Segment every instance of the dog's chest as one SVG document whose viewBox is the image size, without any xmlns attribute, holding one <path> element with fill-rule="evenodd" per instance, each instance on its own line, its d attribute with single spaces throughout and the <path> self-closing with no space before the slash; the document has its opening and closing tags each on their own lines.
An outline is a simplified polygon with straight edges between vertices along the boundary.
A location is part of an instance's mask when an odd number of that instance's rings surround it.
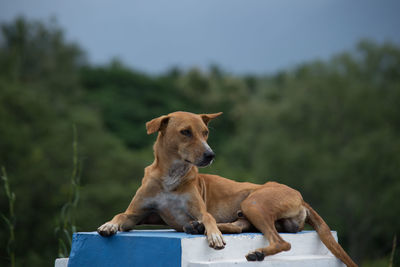
<svg viewBox="0 0 400 267">
<path fill-rule="evenodd" d="M 188 222 L 190 217 L 188 205 L 189 205 L 189 194 L 178 194 L 170 192 L 159 192 L 156 196 L 146 199 L 146 206 L 157 211 L 168 225 L 183 225 Z"/>
<path fill-rule="evenodd" d="M 146 199 L 146 206 L 159 211 L 167 211 L 165 210 L 171 211 L 182 212 L 186 213 L 188 209 L 187 208 L 188 204 L 189 196 L 188 194 L 179 194 L 171 192 L 161 192 L 156 195 L 156 196 Z"/>
</svg>

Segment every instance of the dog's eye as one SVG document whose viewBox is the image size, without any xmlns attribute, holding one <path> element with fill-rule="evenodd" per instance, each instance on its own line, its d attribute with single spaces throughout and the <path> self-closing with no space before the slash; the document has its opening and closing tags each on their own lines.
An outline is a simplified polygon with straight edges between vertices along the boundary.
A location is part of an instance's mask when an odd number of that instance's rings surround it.
<svg viewBox="0 0 400 267">
<path fill-rule="evenodd" d="M 210 131 L 204 131 L 203 134 L 204 136 L 208 136 L 209 132 Z"/>
<path fill-rule="evenodd" d="M 187 130 L 181 130 L 180 133 L 185 136 L 190 137 L 192 136 L 192 132 L 190 130 L 186 129 Z"/>
</svg>

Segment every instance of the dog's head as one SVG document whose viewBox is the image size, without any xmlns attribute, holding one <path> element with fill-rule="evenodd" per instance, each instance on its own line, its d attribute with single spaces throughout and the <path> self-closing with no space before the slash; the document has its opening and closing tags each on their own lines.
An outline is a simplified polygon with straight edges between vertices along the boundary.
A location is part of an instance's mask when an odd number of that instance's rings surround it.
<svg viewBox="0 0 400 267">
<path fill-rule="evenodd" d="M 223 112 L 211 114 L 196 114 L 185 112 L 176 112 L 156 118 L 146 123 L 147 133 L 151 134 L 159 131 L 159 136 L 157 140 L 165 151 L 167 151 L 168 156 L 174 159 L 184 161 L 195 165 L 199 167 L 205 167 L 211 164 L 215 156 L 214 153 L 207 143 L 209 131 L 207 126 L 209 121 L 217 117 Z"/>
</svg>

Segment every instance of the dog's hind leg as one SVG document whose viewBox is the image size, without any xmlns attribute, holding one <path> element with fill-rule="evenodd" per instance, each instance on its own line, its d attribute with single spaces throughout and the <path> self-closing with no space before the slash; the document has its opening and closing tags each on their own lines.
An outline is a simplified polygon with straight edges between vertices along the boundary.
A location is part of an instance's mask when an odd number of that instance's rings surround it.
<svg viewBox="0 0 400 267">
<path fill-rule="evenodd" d="M 240 233 L 251 230 L 252 228 L 252 226 L 250 222 L 245 218 L 238 218 L 237 220 L 231 223 L 217 223 L 217 226 L 222 233 L 227 234 Z"/>
<path fill-rule="evenodd" d="M 275 228 L 274 221 L 269 218 L 261 217 L 258 215 L 255 222 L 253 222 L 254 226 L 261 231 L 268 240 L 270 244 L 266 247 L 260 248 L 246 255 L 246 259 L 249 261 L 262 261 L 265 256 L 272 255 L 284 251 L 288 251 L 291 247 L 290 243 L 287 242 L 282 239 Z"/>
<path fill-rule="evenodd" d="M 242 202 L 241 207 L 244 214 L 251 224 L 264 234 L 264 236 L 268 239 L 269 243 L 268 247 L 259 248 L 245 256 L 248 261 L 262 261 L 265 256 L 272 255 L 284 251 L 290 250 L 291 246 L 288 242 L 284 241 L 278 233 L 275 227 L 276 216 L 275 216 L 273 204 L 273 199 L 271 199 L 271 205 L 268 205 L 269 200 L 265 198 L 265 193 L 263 198 L 260 198 L 260 195 L 255 192 Z"/>
<path fill-rule="evenodd" d="M 243 212 L 240 209 L 237 213 L 238 218 L 234 221 L 230 223 L 217 223 L 217 226 L 220 231 L 224 234 L 230 234 L 241 233 L 247 231 L 255 230 L 253 226 L 251 224 L 244 216 Z M 201 222 L 195 221 L 191 221 L 184 226 L 184 232 L 188 233 L 189 234 L 204 234 L 205 229 L 203 224 Z"/>
<path fill-rule="evenodd" d="M 242 233 L 242 232 L 251 230 L 252 229 L 252 225 L 251 224 L 247 219 L 243 218 L 238 218 L 237 220 L 231 223 L 217 223 L 217 226 L 221 233 L 226 234 Z M 184 232 L 188 234 L 204 234 L 205 229 L 203 224 L 201 222 L 195 221 L 191 221 L 184 226 Z"/>
<path fill-rule="evenodd" d="M 222 233 L 225 234 L 229 234 L 246 232 L 251 231 L 257 231 L 251 223 L 245 218 L 240 218 L 235 221 L 231 223 L 217 223 L 217 226 Z M 287 219 L 282 219 L 275 221 L 275 227 L 278 232 L 285 233 L 296 233 L 302 230 L 299 225 L 297 221 L 289 218 Z"/>
</svg>

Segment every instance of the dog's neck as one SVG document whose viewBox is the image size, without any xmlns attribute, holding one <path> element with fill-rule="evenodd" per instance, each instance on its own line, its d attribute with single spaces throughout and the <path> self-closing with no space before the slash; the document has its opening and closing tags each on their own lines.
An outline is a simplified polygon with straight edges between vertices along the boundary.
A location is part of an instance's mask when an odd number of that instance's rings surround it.
<svg viewBox="0 0 400 267">
<path fill-rule="evenodd" d="M 174 158 L 162 145 L 162 141 L 159 135 L 156 142 L 154 145 L 154 155 L 155 159 L 153 165 L 157 169 L 159 178 L 162 179 L 163 186 L 165 190 L 170 191 L 174 190 L 186 181 L 191 179 L 198 171 L 197 167 L 190 163 L 184 161 L 180 159 Z"/>
<path fill-rule="evenodd" d="M 176 161 L 171 164 L 168 171 L 168 174 L 163 176 L 163 184 L 164 188 L 168 191 L 172 191 L 174 190 L 185 181 L 187 177 L 189 172 L 192 168 L 192 165 L 188 163 L 179 161 Z"/>
</svg>

